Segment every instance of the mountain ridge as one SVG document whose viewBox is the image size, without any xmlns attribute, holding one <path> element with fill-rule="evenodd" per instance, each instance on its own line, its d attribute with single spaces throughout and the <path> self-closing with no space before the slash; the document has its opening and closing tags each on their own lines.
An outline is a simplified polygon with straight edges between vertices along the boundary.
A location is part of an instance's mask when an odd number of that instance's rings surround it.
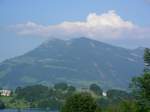
<svg viewBox="0 0 150 112">
<path fill-rule="evenodd" d="M 94 40 L 82 37 L 75 39 L 67 40 L 53 39 L 46 42 L 42 44 L 38 47 L 31 51 L 24 54 L 24 55 L 13 58 L 5 61 L 0 64 L 0 86 L 11 87 L 21 86 L 24 85 L 40 83 L 50 85 L 48 84 L 53 84 L 59 82 L 67 82 L 77 86 L 87 86 L 92 83 L 96 83 L 105 88 L 127 88 L 129 82 L 130 82 L 131 78 L 138 75 L 142 72 L 144 64 L 142 59 L 144 51 L 136 51 L 124 48 L 118 47 Z M 12 81 L 7 82 L 10 78 Z"/>
</svg>

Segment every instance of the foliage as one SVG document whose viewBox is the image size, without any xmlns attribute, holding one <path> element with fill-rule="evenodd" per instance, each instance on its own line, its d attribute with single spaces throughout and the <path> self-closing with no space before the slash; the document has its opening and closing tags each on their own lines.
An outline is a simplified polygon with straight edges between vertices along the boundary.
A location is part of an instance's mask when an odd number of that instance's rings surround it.
<svg viewBox="0 0 150 112">
<path fill-rule="evenodd" d="M 137 105 L 134 100 L 124 100 L 119 103 L 118 104 L 114 103 L 109 104 L 106 108 L 104 108 L 102 112 L 138 112 L 138 111 Z"/>
<path fill-rule="evenodd" d="M 110 89 L 112 90 L 108 90 L 107 93 L 107 97 L 114 102 L 114 101 L 117 102 L 125 99 L 129 99 L 133 97 L 128 93 L 126 91 L 114 89 Z"/>
<path fill-rule="evenodd" d="M 98 106 L 97 105 L 95 101 L 92 96 L 88 93 L 78 93 L 76 94 L 75 94 L 70 97 L 66 100 L 65 104 L 62 109 L 62 112 L 99 112 Z"/>
<path fill-rule="evenodd" d="M 62 104 L 61 103 L 61 102 L 55 99 L 50 99 L 52 100 L 48 99 L 50 100 L 46 99 L 48 100 L 43 100 L 39 101 L 38 106 L 39 107 L 45 109 L 56 110 L 60 109 Z"/>
<path fill-rule="evenodd" d="M 113 89 L 109 90 L 107 92 L 107 97 L 102 97 L 97 100 L 98 107 L 99 105 L 103 111 L 104 112 L 129 112 L 127 111 L 132 112 L 132 109 L 133 110 L 136 110 L 137 109 L 135 104 L 134 101 L 134 100 L 133 96 L 129 93 L 125 91 L 121 90 Z M 133 112 L 136 112 L 134 111 Z"/>
<path fill-rule="evenodd" d="M 91 84 L 89 88 L 89 89 L 97 95 L 98 95 L 102 96 L 102 92 L 103 92 L 101 88 L 96 84 Z"/>
<path fill-rule="evenodd" d="M 20 87 L 16 88 L 14 97 L 12 101 L 12 105 L 16 107 L 16 103 L 21 104 L 26 104 L 26 106 L 21 106 L 22 107 L 27 107 L 27 106 L 33 108 L 41 108 L 53 110 L 57 110 L 61 108 L 62 103 L 64 102 L 66 98 L 70 96 L 75 92 L 76 88 L 72 86 L 69 86 L 65 83 L 58 83 L 53 86 L 55 87 L 48 88 L 47 86 L 41 85 L 35 85 L 23 87 Z M 18 103 L 20 102 L 28 102 L 26 103 Z"/>
<path fill-rule="evenodd" d="M 122 101 L 120 104 L 120 108 L 121 112 L 138 112 L 138 107 L 136 103 L 134 102 L 136 101 L 128 100 L 124 100 L 126 101 Z"/>
<path fill-rule="evenodd" d="M 5 109 L 5 105 L 3 101 L 0 100 L 0 109 Z"/>
<path fill-rule="evenodd" d="M 145 61 L 146 66 L 150 66 L 150 49 L 148 48 L 145 49 L 144 58 L 144 63 Z"/>
<path fill-rule="evenodd" d="M 20 88 L 17 88 L 15 92 L 17 96 L 17 98 L 22 98 L 30 102 L 39 100 L 40 99 L 45 99 L 43 98 L 47 97 L 48 93 L 48 87 L 41 85 L 35 85 L 33 86 L 29 86 L 22 88 L 18 87 Z"/>
<path fill-rule="evenodd" d="M 67 85 L 67 89 L 56 89 L 53 87 L 49 88 L 45 86 L 41 85 L 31 85 L 33 86 L 20 87 L 16 88 L 15 92 L 12 97 L 8 99 L 8 97 L 1 97 L 2 101 L 6 104 L 7 108 L 37 108 L 55 110 L 60 110 L 60 108 L 62 112 L 140 112 L 136 110 L 138 109 L 137 102 L 135 102 L 129 93 L 125 92 L 126 91 L 112 89 L 107 91 L 107 97 L 95 97 L 93 98 L 90 93 L 78 93 L 78 92 L 75 87 Z M 28 100 L 31 98 L 33 100 Z"/>
<path fill-rule="evenodd" d="M 70 92 L 71 93 L 76 91 L 76 88 L 73 86 L 69 86 L 68 88 L 68 92 Z"/>
<path fill-rule="evenodd" d="M 57 90 L 64 90 L 62 91 L 67 90 L 68 86 L 67 83 L 65 83 L 61 82 L 63 83 L 58 83 L 54 85 L 54 88 Z"/>
<path fill-rule="evenodd" d="M 131 86 L 133 94 L 134 95 L 138 105 L 139 109 L 140 112 L 142 111 L 143 112 L 149 112 L 150 110 L 150 68 L 149 70 L 150 62 L 150 49 L 146 48 L 145 51 L 144 58 L 146 70 L 145 70 L 143 75 L 138 77 L 133 78 Z"/>
<path fill-rule="evenodd" d="M 137 102 L 139 105 L 141 111 L 149 112 L 146 110 L 150 110 L 150 72 L 145 72 L 142 76 L 134 78 L 132 81 L 132 90 L 134 95 L 137 100 Z"/>
</svg>

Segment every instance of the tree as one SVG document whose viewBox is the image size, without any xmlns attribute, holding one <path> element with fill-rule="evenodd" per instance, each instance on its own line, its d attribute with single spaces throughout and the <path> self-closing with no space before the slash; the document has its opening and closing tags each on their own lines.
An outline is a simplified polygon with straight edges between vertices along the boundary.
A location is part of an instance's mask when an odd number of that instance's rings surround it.
<svg viewBox="0 0 150 112">
<path fill-rule="evenodd" d="M 63 83 L 58 83 L 54 85 L 54 87 L 56 90 L 60 90 L 63 91 L 67 90 L 68 86 L 67 83 L 65 83 L 61 82 Z"/>
<path fill-rule="evenodd" d="M 113 104 L 112 102 L 109 106 L 108 105 L 104 112 L 139 112 L 137 106 L 135 102 L 131 100 L 125 100 L 117 104 Z M 142 110 L 141 112 L 143 112 Z"/>
<path fill-rule="evenodd" d="M 100 110 L 97 105 L 95 101 L 92 96 L 88 93 L 79 93 L 75 94 L 68 98 L 65 103 L 63 107 L 61 112 L 100 112 Z"/>
<path fill-rule="evenodd" d="M 68 92 L 71 93 L 75 92 L 76 90 L 77 89 L 73 86 L 69 86 L 68 88 Z"/>
<path fill-rule="evenodd" d="M 15 94 L 19 94 L 22 90 L 22 88 L 21 87 L 17 87 L 15 90 Z"/>
<path fill-rule="evenodd" d="M 131 95 L 125 91 L 121 90 L 113 89 L 109 90 L 107 92 L 107 97 L 111 100 L 117 102 L 123 100 L 125 100 L 126 98 L 126 100 L 131 98 Z"/>
<path fill-rule="evenodd" d="M 0 100 L 0 109 L 5 109 L 5 105 L 3 101 Z"/>
<path fill-rule="evenodd" d="M 131 100 L 125 100 L 121 102 L 120 107 L 121 112 L 138 112 L 137 104 L 135 102 Z"/>
<path fill-rule="evenodd" d="M 133 94 L 135 97 L 137 101 L 137 103 L 139 107 L 139 111 L 142 112 L 150 112 L 150 68 L 149 70 L 150 64 L 150 49 L 146 48 L 145 51 L 144 55 L 144 59 L 146 70 L 145 70 L 143 75 L 138 77 L 133 78 L 131 88 L 132 86 L 132 90 Z"/>
<path fill-rule="evenodd" d="M 148 48 L 145 49 L 144 58 L 144 63 L 145 61 L 146 66 L 150 66 L 150 49 Z"/>
<path fill-rule="evenodd" d="M 140 109 L 140 111 L 145 112 L 150 112 L 147 110 L 150 110 L 150 72 L 145 72 L 142 76 L 134 78 L 132 81 L 132 91 L 136 99 Z"/>
<path fill-rule="evenodd" d="M 89 89 L 97 95 L 100 95 L 101 96 L 103 91 L 102 90 L 97 84 L 91 84 Z"/>
<path fill-rule="evenodd" d="M 24 99 L 30 102 L 35 101 L 39 101 L 37 100 L 42 99 L 48 96 L 48 91 L 49 93 L 48 89 L 49 88 L 43 85 L 33 85 L 31 86 L 27 86 L 23 88 L 18 87 L 15 92 L 18 99 Z"/>
<path fill-rule="evenodd" d="M 56 110 L 60 109 L 61 105 L 62 105 L 61 102 L 55 99 L 45 99 L 38 102 L 38 107 L 43 109 Z"/>
<path fill-rule="evenodd" d="M 146 72 L 150 72 L 150 49 L 146 48 L 145 50 L 144 57 L 145 68 L 144 71 Z"/>
</svg>

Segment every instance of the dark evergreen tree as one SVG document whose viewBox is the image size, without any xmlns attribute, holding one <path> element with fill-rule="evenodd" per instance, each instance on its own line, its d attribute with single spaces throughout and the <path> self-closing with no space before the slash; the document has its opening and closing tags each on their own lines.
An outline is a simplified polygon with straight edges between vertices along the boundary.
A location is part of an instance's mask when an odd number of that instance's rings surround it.
<svg viewBox="0 0 150 112">
<path fill-rule="evenodd" d="M 150 49 L 148 48 L 145 49 L 144 58 L 145 67 L 144 71 L 146 72 L 150 72 Z"/>
<path fill-rule="evenodd" d="M 144 63 L 145 61 L 146 66 L 150 66 L 150 49 L 148 48 L 145 49 L 144 58 Z"/>
<path fill-rule="evenodd" d="M 144 56 L 145 68 L 146 68 L 143 75 L 135 78 L 133 78 L 132 83 L 132 87 L 133 95 L 135 96 L 137 103 L 139 107 L 139 112 L 150 112 L 150 68 L 149 70 L 150 64 L 150 49 L 146 48 L 145 51 Z"/>
</svg>

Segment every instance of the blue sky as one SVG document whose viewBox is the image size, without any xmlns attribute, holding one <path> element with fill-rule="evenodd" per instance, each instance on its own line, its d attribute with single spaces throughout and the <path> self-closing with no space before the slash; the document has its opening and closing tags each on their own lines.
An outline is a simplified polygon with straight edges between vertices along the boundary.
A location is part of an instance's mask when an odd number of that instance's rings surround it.
<svg viewBox="0 0 150 112">
<path fill-rule="evenodd" d="M 134 25 L 132 26 L 139 26 L 138 31 L 142 28 L 142 32 L 146 32 L 146 36 L 147 38 L 143 38 L 137 42 L 133 42 L 137 39 L 130 39 L 134 41 L 132 41 L 131 42 L 129 38 L 125 38 L 118 40 L 106 39 L 102 39 L 102 41 L 119 46 L 134 48 L 140 46 L 146 46 L 150 47 L 150 45 L 148 45 L 148 40 L 150 43 L 149 35 L 150 21 L 150 1 L 148 0 L 0 0 L 0 15 L 1 13 L 0 20 L 0 61 L 19 55 L 20 55 L 34 48 L 40 44 L 44 41 L 48 39 L 47 38 L 38 36 L 34 34 L 33 33 L 33 32 L 27 35 L 17 35 L 16 30 L 14 31 L 10 31 L 9 26 L 14 25 L 21 24 L 25 24 L 28 22 L 35 23 L 38 28 L 42 25 L 42 27 L 44 27 L 54 25 L 60 25 L 58 24 L 65 22 L 63 21 L 67 21 L 74 23 L 81 22 L 85 21 L 88 15 L 94 13 L 96 13 L 98 17 L 102 14 L 104 14 L 111 10 L 116 11 L 112 14 L 115 14 L 117 18 L 119 15 L 123 21 L 124 22 L 128 21 Z M 127 35 L 131 36 L 131 32 Z M 133 37 L 133 32 L 132 35 Z"/>
</svg>

